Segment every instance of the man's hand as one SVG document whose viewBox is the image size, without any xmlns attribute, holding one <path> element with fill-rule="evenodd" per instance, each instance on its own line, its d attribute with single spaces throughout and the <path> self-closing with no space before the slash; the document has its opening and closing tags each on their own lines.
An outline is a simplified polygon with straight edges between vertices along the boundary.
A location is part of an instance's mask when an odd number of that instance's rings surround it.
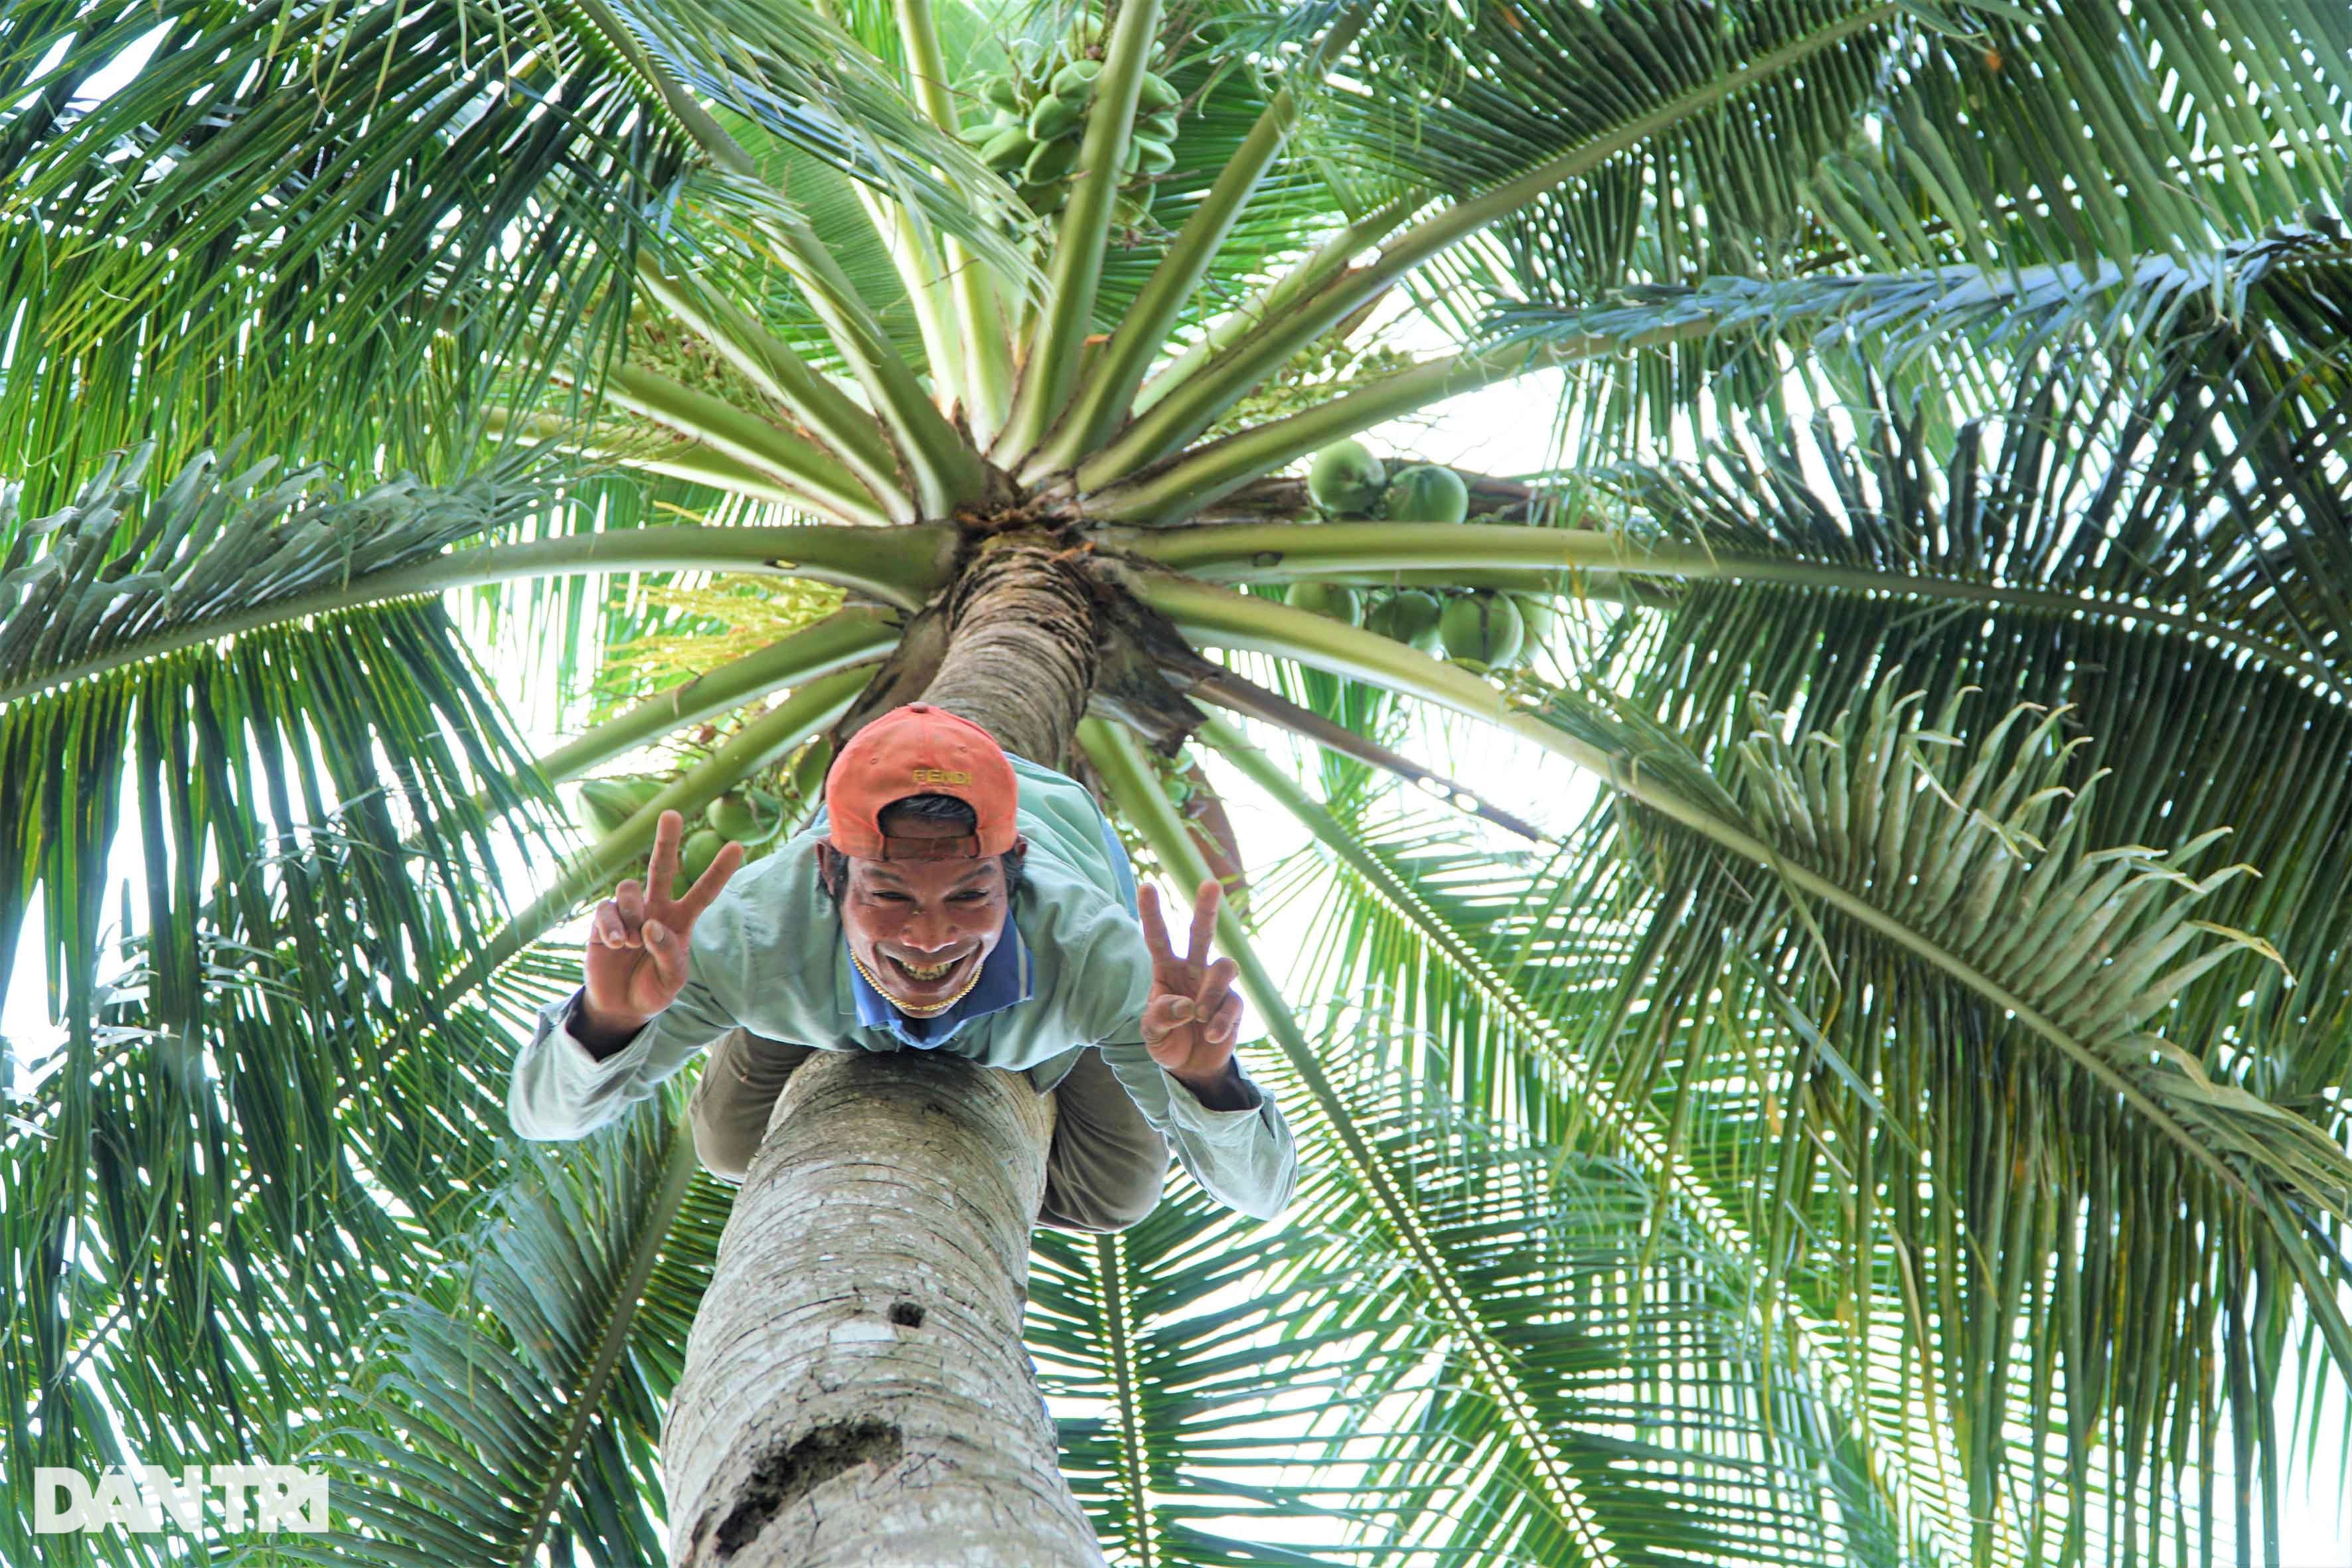
<svg viewBox="0 0 2352 1568">
<path fill-rule="evenodd" d="M 574 1034 L 596 1056 L 609 1055 L 675 1000 L 689 977 L 688 947 L 692 926 L 743 862 L 744 847 L 730 841 L 681 899 L 667 896 L 677 876 L 684 819 L 673 809 L 659 816 L 646 881 L 625 880 L 593 913 L 584 955 L 585 987 Z"/>
<path fill-rule="evenodd" d="M 1242 1000 L 1231 988 L 1238 968 L 1230 958 L 1207 962 L 1223 890 L 1215 879 L 1208 879 L 1199 888 L 1186 954 L 1179 958 L 1172 948 L 1155 888 L 1144 887 L 1139 901 L 1144 936 L 1153 962 L 1153 983 L 1142 1016 L 1143 1040 L 1151 1058 L 1212 1109 L 1241 1109 L 1247 1102 L 1232 1059 L 1242 1015 Z"/>
</svg>

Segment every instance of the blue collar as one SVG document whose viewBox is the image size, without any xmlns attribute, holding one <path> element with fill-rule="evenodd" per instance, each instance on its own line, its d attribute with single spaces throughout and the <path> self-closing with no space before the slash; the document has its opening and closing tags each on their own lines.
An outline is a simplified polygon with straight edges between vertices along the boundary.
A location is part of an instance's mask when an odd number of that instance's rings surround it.
<svg viewBox="0 0 2352 1568">
<path fill-rule="evenodd" d="M 914 1018 L 901 1013 L 871 985 L 848 958 L 847 938 L 843 934 L 843 969 L 846 972 L 858 1021 L 862 1026 L 887 1028 L 905 1044 L 922 1049 L 935 1048 L 954 1036 L 968 1022 L 1028 1000 L 1031 995 L 1032 968 L 1009 908 L 1000 939 L 986 959 L 974 986 L 944 1013 L 929 1018 Z"/>
</svg>

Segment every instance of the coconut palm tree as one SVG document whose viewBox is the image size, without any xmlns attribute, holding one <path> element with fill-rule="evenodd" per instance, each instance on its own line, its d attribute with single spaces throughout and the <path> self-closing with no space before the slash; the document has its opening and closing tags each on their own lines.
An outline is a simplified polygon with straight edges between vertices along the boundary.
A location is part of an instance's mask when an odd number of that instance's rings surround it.
<svg viewBox="0 0 2352 1568">
<path fill-rule="evenodd" d="M 0 951 L 41 954 L 63 1046 L 13 1068 L 0 1175 L 10 1495 L 44 1466 L 310 1462 L 335 1476 L 336 1534 L 242 1537 L 238 1560 L 375 1563 L 1988 1563 L 2276 1561 L 2289 1468 L 2352 1373 L 2344 1095 L 2352 1064 L 2352 539 L 2344 446 L 2352 247 L 2341 228 L 2352 25 L 2319 1 L 1711 0 L 1078 6 L 786 1 L 19 4 L 3 9 L 0 637 Z M 663 810 L 743 809 L 771 835 L 804 805 L 843 727 L 923 693 L 1097 786 L 1145 864 L 1184 884 L 1234 867 L 1216 785 L 1278 805 L 1307 841 L 1219 921 L 1266 1037 L 1249 1058 L 1299 1124 L 1305 1169 L 1281 1222 L 1246 1220 L 1185 1186 L 1127 1233 L 1028 1235 L 1051 1105 L 978 1068 L 829 1057 L 798 1074 L 740 1192 L 698 1173 L 679 1084 L 575 1147 L 511 1138 L 504 1077 L 531 1008 L 573 984 L 565 919 L 643 858 Z M 1517 377 L 1559 392 L 1558 460 L 1535 475 L 1401 476 L 1398 421 Z M 513 711 L 595 668 L 612 710 L 535 757 Z M 168 1536 L 33 1535 L 20 1501 L 6 1560 L 163 1561 Z M 1597 778 L 1591 811 L 1463 777 L 1497 753 Z M 557 789 L 628 766 L 643 783 L 583 839 Z M 1290 985 L 1259 950 L 1286 907 Z"/>
</svg>

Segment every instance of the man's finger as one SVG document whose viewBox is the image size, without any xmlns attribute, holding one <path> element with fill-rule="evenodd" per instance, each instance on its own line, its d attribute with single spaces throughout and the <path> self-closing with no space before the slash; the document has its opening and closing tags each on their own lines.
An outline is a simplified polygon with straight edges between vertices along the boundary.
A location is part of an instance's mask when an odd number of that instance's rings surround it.
<svg viewBox="0 0 2352 1568">
<path fill-rule="evenodd" d="M 1222 893 L 1221 884 L 1213 878 L 1203 881 L 1196 897 L 1186 962 L 1198 964 L 1206 961 L 1213 936 Z"/>
<path fill-rule="evenodd" d="M 743 861 L 747 852 L 740 843 L 730 840 L 721 847 L 709 865 L 679 902 L 678 912 L 688 923 L 709 907 Z"/>
<path fill-rule="evenodd" d="M 1172 961 L 1173 957 L 1167 929 L 1161 914 L 1156 887 L 1147 884 L 1141 889 L 1139 900 L 1140 923 L 1148 949 L 1155 961 Z"/>
<path fill-rule="evenodd" d="M 1160 994 L 1148 1003 L 1141 1016 L 1141 1031 L 1147 1044 L 1157 1044 L 1170 1034 L 1195 1021 L 1195 1005 L 1187 998 Z"/>
<path fill-rule="evenodd" d="M 683 830 L 683 816 L 674 809 L 663 811 L 658 819 L 648 867 L 647 884 L 656 903 L 664 902 L 667 891 L 674 884 L 677 871 L 678 848 Z"/>
<path fill-rule="evenodd" d="M 1209 966 L 1194 994 L 1194 1004 L 1201 1017 L 1212 1017 L 1232 994 L 1231 987 L 1238 973 L 1238 966 L 1233 959 L 1220 958 Z"/>
<path fill-rule="evenodd" d="M 615 890 L 613 900 L 626 922 L 633 927 L 639 925 L 645 918 L 645 890 L 643 885 L 632 878 L 622 882 Z"/>
<path fill-rule="evenodd" d="M 675 988 L 682 984 L 687 976 L 688 962 L 688 944 L 677 930 L 659 921 L 648 921 L 645 929 L 646 943 L 656 971 L 666 986 Z"/>
<path fill-rule="evenodd" d="M 614 902 L 609 900 L 600 904 L 592 917 L 590 934 L 592 940 L 612 948 L 630 948 L 637 945 L 636 940 Z"/>
<path fill-rule="evenodd" d="M 1216 1011 L 1203 1026 L 1203 1035 L 1211 1044 L 1228 1047 L 1236 1039 L 1244 1012 L 1242 997 L 1229 992 Z"/>
</svg>

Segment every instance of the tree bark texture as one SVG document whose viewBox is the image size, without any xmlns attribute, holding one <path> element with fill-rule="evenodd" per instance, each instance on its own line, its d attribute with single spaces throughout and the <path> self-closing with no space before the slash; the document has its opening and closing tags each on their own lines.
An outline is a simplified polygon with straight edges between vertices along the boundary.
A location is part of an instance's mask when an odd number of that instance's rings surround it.
<svg viewBox="0 0 2352 1568">
<path fill-rule="evenodd" d="M 1023 1075 L 921 1052 L 821 1051 L 792 1072 L 735 1202 L 662 1435 L 673 1564 L 702 1568 L 1059 1568 L 1102 1563 L 1094 1531 L 1061 1475 L 1057 1440 L 1022 1337 L 1031 1228 L 1041 1197 L 1054 1110 Z M 979 722 L 1013 752 L 1053 767 L 1065 760 L 1096 673 L 1091 591 L 1049 544 L 1003 535 L 982 544 L 947 600 L 948 646 L 924 699 Z"/>
<path fill-rule="evenodd" d="M 1102 1563 L 1094 1531 L 1062 1480 L 1056 1440 L 1021 1337 L 1031 1226 L 1042 1194 L 1053 1107 L 1021 1075 L 918 1053 L 819 1052 L 792 1074 L 735 1203 L 662 1436 L 674 1564 L 729 1568 L 1047 1568 Z"/>
<path fill-rule="evenodd" d="M 1008 534 L 983 542 L 950 593 L 949 648 L 923 700 L 970 719 L 990 731 L 1007 751 L 1046 767 L 1062 768 L 1095 680 L 1097 652 L 1095 606 L 1089 586 L 1052 545 Z"/>
</svg>

